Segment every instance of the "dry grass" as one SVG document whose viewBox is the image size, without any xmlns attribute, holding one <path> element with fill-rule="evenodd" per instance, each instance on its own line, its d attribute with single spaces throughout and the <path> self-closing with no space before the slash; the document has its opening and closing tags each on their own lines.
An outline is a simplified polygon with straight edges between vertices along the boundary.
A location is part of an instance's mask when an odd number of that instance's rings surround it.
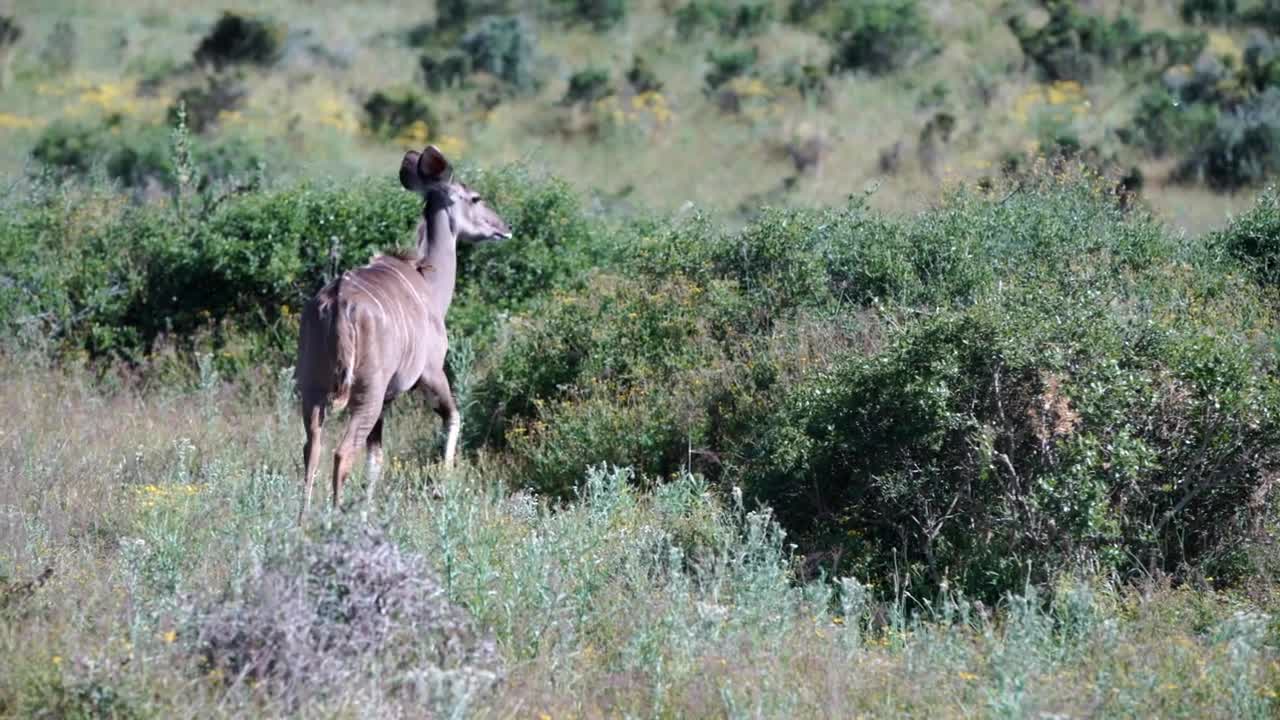
<svg viewBox="0 0 1280 720">
<path fill-rule="evenodd" d="M 494 691 L 479 697 L 450 696 L 440 708 L 480 717 L 848 717 L 916 714 L 955 717 L 1055 714 L 1061 716 L 1263 717 L 1274 708 L 1276 642 L 1263 605 L 1208 590 L 1114 587 L 1103 581 L 1063 578 L 1058 586 L 990 608 L 949 595 L 921 605 L 880 577 L 879 585 L 797 581 L 785 539 L 765 513 L 748 513 L 692 478 L 641 493 L 620 473 L 591 473 L 577 502 L 555 509 L 524 493 L 506 494 L 500 467 L 478 459 L 450 477 L 420 463 L 408 435 L 434 426 L 422 409 L 405 406 L 396 425 L 407 435 L 390 438 L 388 472 L 375 516 L 402 551 L 425 559 L 449 600 L 495 637 L 506 674 Z M 228 682 L 201 664 L 202 646 L 184 623 L 200 605 L 189 598 L 219 598 L 227 588 L 250 588 L 263 562 L 304 541 L 295 524 L 298 429 L 291 409 L 265 396 L 246 402 L 233 387 L 154 396 L 96 390 L 81 372 L 48 370 L 8 360 L 0 398 L 0 588 L 10 591 L 50 566 L 52 578 L 0 607 L 0 649 L 8 668 L 0 676 L 0 715 L 63 713 L 219 717 L 297 713 L 338 717 L 417 714 L 386 681 L 363 681 L 337 652 L 327 659 L 346 681 L 319 693 L 283 696 L 269 682 Z M 424 633 L 400 658 L 440 651 Z M 304 535 L 313 536 L 332 520 L 320 512 Z M 442 499 L 425 490 L 431 481 L 442 482 Z"/>
</svg>

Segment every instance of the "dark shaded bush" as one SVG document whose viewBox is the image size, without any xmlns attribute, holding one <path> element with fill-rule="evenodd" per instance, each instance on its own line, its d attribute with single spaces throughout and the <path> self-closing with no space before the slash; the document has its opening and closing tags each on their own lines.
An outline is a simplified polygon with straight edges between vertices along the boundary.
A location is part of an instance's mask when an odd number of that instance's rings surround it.
<svg viewBox="0 0 1280 720">
<path fill-rule="evenodd" d="M 1172 65 L 1192 63 L 1206 47 L 1207 39 L 1203 33 L 1188 33 L 1176 36 L 1162 31 L 1144 32 L 1133 18 L 1123 15 L 1112 20 L 1080 9 L 1076 3 L 1065 0 L 1041 0 L 1041 4 L 1049 14 L 1048 22 L 1034 29 L 1021 14 L 1010 16 L 1008 25 L 1029 61 L 1035 65 L 1048 80 L 1072 80 L 1087 82 L 1103 67 L 1114 64 L 1137 64 L 1159 71 Z"/>
<path fill-rule="evenodd" d="M 480 632 L 465 611 L 449 602 L 442 584 L 418 557 L 405 554 L 378 532 L 368 529 L 336 528 L 286 554 L 272 559 L 218 597 L 201 600 L 191 613 L 192 648 L 202 672 L 218 671 L 229 683 L 250 680 L 290 708 L 339 686 L 368 683 L 422 712 L 484 691 L 499 678 L 500 660 L 493 640 Z"/>
<path fill-rule="evenodd" d="M 13 47 L 17 45 L 23 34 L 23 30 L 14 17 L 6 15 L 0 15 L 0 90 L 3 90 L 7 79 L 9 55 Z"/>
<path fill-rule="evenodd" d="M 424 98 L 412 89 L 376 90 L 363 104 L 368 128 L 374 133 L 386 136 L 396 136 L 417 121 L 423 121 L 431 131 L 437 127 L 437 119 Z"/>
<path fill-rule="evenodd" d="M 798 63 L 793 61 L 784 65 L 782 79 L 784 86 L 794 88 L 805 98 L 814 100 L 820 103 L 826 103 L 830 98 L 830 90 L 827 73 L 821 66 L 811 63 Z"/>
<path fill-rule="evenodd" d="M 1229 191 L 1260 183 L 1274 176 L 1280 168 L 1280 88 L 1270 88 L 1249 101 L 1218 116 L 1215 128 L 1182 160 L 1178 172 L 1182 179 L 1195 179 L 1205 182 L 1213 189 Z"/>
<path fill-rule="evenodd" d="M 444 29 L 454 29 L 466 27 L 473 21 L 486 16 L 509 14 L 512 10 L 512 3 L 508 0 L 440 0 L 437 4 L 437 12 L 436 25 Z"/>
<path fill-rule="evenodd" d="M 774 19 L 774 11 L 772 3 L 766 1 L 752 2 L 729 2 L 725 0 L 692 0 L 673 12 L 677 33 L 683 40 L 689 40 L 702 33 L 713 31 L 730 38 L 739 38 L 762 33 Z"/>
<path fill-rule="evenodd" d="M 568 104 L 583 102 L 593 102 L 613 94 L 610 78 L 610 73 L 607 68 L 595 67 L 590 67 L 574 73 L 570 76 L 568 86 L 561 103 Z"/>
<path fill-rule="evenodd" d="M 429 90 L 436 92 L 461 86 L 472 71 L 471 59 L 469 55 L 460 51 L 451 51 L 439 54 L 426 53 L 420 57 L 419 64 L 424 76 L 425 83 Z"/>
<path fill-rule="evenodd" d="M 220 113 L 235 110 L 242 104 L 246 94 L 244 87 L 235 79 L 226 75 L 215 75 L 209 77 L 204 87 L 190 87 L 179 92 L 175 102 L 168 110 L 168 122 L 171 126 L 177 123 L 178 106 L 186 107 L 186 124 L 193 132 L 202 133 L 215 127 Z"/>
<path fill-rule="evenodd" d="M 572 20 L 590 23 L 596 30 L 606 30 L 619 24 L 625 19 L 627 11 L 627 0 L 554 0 L 554 4 L 561 14 Z"/>
<path fill-rule="evenodd" d="M 462 38 L 460 48 L 470 59 L 472 70 L 488 73 L 510 85 L 514 89 L 522 91 L 533 89 L 537 85 L 534 70 L 535 40 L 531 30 L 515 16 L 486 17 Z"/>
<path fill-rule="evenodd" d="M 1223 24 L 1237 19 L 1238 5 L 1237 0 L 1183 0 L 1180 9 L 1180 13 L 1185 22 L 1214 23 Z"/>
<path fill-rule="evenodd" d="M 807 24 L 827 36 L 834 45 L 831 66 L 833 71 L 865 70 L 872 73 L 885 73 L 899 68 L 918 57 L 932 52 L 937 44 L 916 0 L 831 0 L 809 15 Z M 793 6 L 793 17 L 797 9 Z"/>
<path fill-rule="evenodd" d="M 663 84 L 656 73 L 642 57 L 638 55 L 633 58 L 632 66 L 627 70 L 626 79 L 635 93 L 658 92 L 662 90 Z"/>
<path fill-rule="evenodd" d="M 708 52 L 707 59 L 711 66 L 705 76 L 705 85 L 708 90 L 715 90 L 731 80 L 748 74 L 755 65 L 758 59 L 758 50 L 754 47 L 744 49 L 712 50 Z"/>
<path fill-rule="evenodd" d="M 1218 111 L 1212 104 L 1198 102 L 1186 103 L 1164 88 L 1156 88 L 1141 95 L 1130 126 L 1124 130 L 1123 137 L 1126 142 L 1143 148 L 1157 156 L 1163 156 L 1171 152 L 1184 150 L 1195 145 L 1212 132 L 1218 121 Z"/>
<path fill-rule="evenodd" d="M 194 53 L 195 62 L 200 65 L 211 65 L 217 69 L 236 64 L 254 64 L 264 66 L 274 64 L 281 55 L 284 37 L 284 27 L 268 19 L 225 12 L 214 25 L 208 34 L 202 38 Z"/>
<path fill-rule="evenodd" d="M 244 352 L 217 355 L 219 370 L 230 376 L 259 364 L 288 364 L 296 347 L 296 318 L 289 315 L 326 282 L 348 268 L 365 263 L 376 252 L 408 244 L 421 214 L 420 200 L 393 182 L 361 182 L 341 187 L 313 185 L 224 197 L 215 179 L 241 163 L 234 141 L 195 149 L 200 178 L 214 178 L 184 214 L 170 204 L 133 206 L 108 190 L 100 201 L 74 184 L 41 188 L 34 197 L 0 212 L 0 298 L 0 325 L 9 337 L 43 337 L 55 352 L 87 351 L 91 357 L 114 356 L 141 363 L 159 342 L 216 351 L 235 343 Z M 509 221 L 520 240 L 461 249 L 459 280 L 449 326 L 455 337 L 491 332 L 494 318 L 526 306 L 530 298 L 583 275 L 605 252 L 575 197 L 563 183 L 538 181 L 514 170 L 464 174 Z M 165 154 L 166 182 L 172 182 L 171 162 Z"/>
<path fill-rule="evenodd" d="M 1232 220 L 1228 227 L 1211 235 L 1211 242 L 1220 245 L 1231 255 L 1247 266 L 1261 285 L 1280 288 L 1280 199 L 1274 185 L 1261 193 L 1253 208 Z"/>
<path fill-rule="evenodd" d="M 82 176 L 96 166 L 101 166 L 109 178 L 128 188 L 141 190 L 150 185 L 171 190 L 177 183 L 171 158 L 172 144 L 169 129 L 157 126 L 136 127 L 114 116 L 99 124 L 57 122 L 43 129 L 32 151 L 32 159 L 64 176 Z M 203 190 L 228 179 L 256 174 L 265 154 L 241 138 L 229 137 L 194 144 L 193 157 L 203 169 L 196 189 Z"/>
<path fill-rule="evenodd" d="M 68 20 L 63 19 L 56 22 L 48 35 L 40 52 L 41 67 L 50 73 L 66 73 L 74 67 L 78 59 L 79 45 L 78 37 L 74 27 Z"/>
<path fill-rule="evenodd" d="M 1228 254 L 1172 236 L 1098 179 L 1058 180 L 1031 173 L 1018 193 L 962 194 L 908 222 L 886 221 L 858 206 L 839 212 L 772 212 L 739 233 L 720 233 L 702 222 L 638 230 L 612 271 L 544 299 L 503 334 L 476 389 L 471 432 L 511 451 L 527 481 L 550 495 L 567 493 L 584 462 L 621 462 L 659 478 L 687 465 L 711 477 L 739 481 L 759 500 L 776 508 L 800 546 L 838 563 L 839 571 L 876 576 L 898 571 L 931 588 L 943 581 L 989 598 L 1069 562 L 1084 561 L 1113 570 L 1207 568 L 1227 573 L 1238 544 L 1254 533 L 1275 467 L 1280 391 L 1272 377 L 1273 350 L 1244 340 L 1271 323 L 1269 311 Z"/>
<path fill-rule="evenodd" d="M 1224 337 L 1218 329 L 1179 323 L 1135 326 L 1097 305 L 1086 306 L 1054 292 L 1035 291 L 936 315 L 914 326 L 879 357 L 855 356 L 802 384 L 782 403 L 787 407 L 762 425 L 764 440 L 753 448 L 744 486 L 778 509 L 780 519 L 795 532 L 806 526 L 825 537 L 818 546 L 842 548 L 848 557 L 872 560 L 858 570 L 872 576 L 894 571 L 886 561 L 896 557 L 899 571 L 933 584 L 946 580 L 972 594 L 993 597 L 1029 579 L 1044 579 L 1062 564 L 1092 562 L 1121 573 L 1221 562 L 1258 526 L 1276 463 L 1278 385 L 1237 338 Z"/>
</svg>

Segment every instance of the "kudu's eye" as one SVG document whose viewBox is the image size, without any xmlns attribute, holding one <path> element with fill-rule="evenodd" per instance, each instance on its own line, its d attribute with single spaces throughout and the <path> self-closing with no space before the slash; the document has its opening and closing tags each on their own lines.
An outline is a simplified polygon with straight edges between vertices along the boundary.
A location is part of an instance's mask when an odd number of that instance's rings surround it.
<svg viewBox="0 0 1280 720">
<path fill-rule="evenodd" d="M 473 204 L 479 204 L 482 200 L 481 196 L 475 195 L 470 198 L 470 202 Z"/>
</svg>

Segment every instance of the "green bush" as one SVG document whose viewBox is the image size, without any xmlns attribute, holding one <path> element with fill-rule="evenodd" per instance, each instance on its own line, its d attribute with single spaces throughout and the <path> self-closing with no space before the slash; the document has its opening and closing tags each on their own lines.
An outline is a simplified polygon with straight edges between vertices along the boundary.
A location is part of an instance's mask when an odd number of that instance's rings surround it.
<svg viewBox="0 0 1280 720">
<path fill-rule="evenodd" d="M 614 93 L 611 83 L 609 69 L 600 67 L 590 67 L 574 73 L 570 76 L 568 86 L 562 101 L 565 105 L 576 103 L 590 103 L 608 96 Z"/>
<path fill-rule="evenodd" d="M 1175 36 L 1161 31 L 1143 32 L 1134 19 L 1123 14 L 1111 21 L 1102 15 L 1080 10 L 1076 3 L 1065 0 L 1040 0 L 1049 14 L 1049 22 L 1034 28 L 1020 15 L 1010 16 L 1008 25 L 1028 59 L 1050 80 L 1074 80 L 1084 82 L 1091 80 L 1100 68 L 1120 63 L 1139 63 L 1158 70 L 1174 65 L 1192 63 L 1207 45 L 1207 37 L 1201 33 L 1189 33 Z"/>
<path fill-rule="evenodd" d="M 450 316 L 450 329 L 462 335 L 478 335 L 491 332 L 495 318 L 526 308 L 531 301 L 555 289 L 581 283 L 590 269 L 606 261 L 612 251 L 600 226 L 588 220 L 579 198 L 567 183 L 555 179 L 539 180 L 518 169 L 507 169 L 499 171 L 465 172 L 466 181 L 486 197 L 486 201 L 499 211 L 512 228 L 514 237 L 508 241 L 461 247 L 459 251 L 459 284 Z"/>
<path fill-rule="evenodd" d="M 211 65 L 217 69 L 236 64 L 251 64 L 266 66 L 274 64 L 281 55 L 285 32 L 282 26 L 268 19 L 241 15 L 225 11 L 206 36 L 202 38 L 194 53 L 195 62 L 200 65 Z"/>
<path fill-rule="evenodd" d="M 1212 104 L 1198 102 L 1186 103 L 1163 88 L 1146 91 L 1140 98 L 1130 126 L 1125 131 L 1124 138 L 1129 143 L 1145 149 L 1156 156 L 1163 156 L 1171 152 L 1194 146 L 1214 130 L 1218 117 L 1218 112 Z"/>
<path fill-rule="evenodd" d="M 864 70 L 878 74 L 892 71 L 911 61 L 916 56 L 933 51 L 935 46 L 932 31 L 915 0 L 836 0 L 819 15 L 810 19 L 810 25 L 821 29 L 835 45 L 830 67 L 835 71 Z"/>
<path fill-rule="evenodd" d="M 696 35 L 712 30 L 732 39 L 761 34 L 774 19 L 774 11 L 772 3 L 766 1 L 730 3 L 725 0 L 692 0 L 673 12 L 677 33 L 683 40 L 690 40 Z"/>
<path fill-rule="evenodd" d="M 449 29 L 463 28 L 475 20 L 492 15 L 503 15 L 511 12 L 512 6 L 509 0 L 440 0 L 437 4 L 437 16 L 436 23 L 440 28 Z"/>
<path fill-rule="evenodd" d="M 745 469 L 745 488 L 778 509 L 785 526 L 819 534 L 818 547 L 842 546 L 858 571 L 876 577 L 897 570 L 930 584 L 946 582 L 976 595 L 993 597 L 1030 579 L 1043 579 L 1062 564 L 1093 563 L 1122 574 L 1220 561 L 1254 526 L 1264 505 L 1252 493 L 1266 493 L 1277 431 L 1278 386 L 1237 339 L 1215 328 L 1172 322 L 1134 326 L 1097 305 L 1088 306 L 1039 290 L 962 310 L 942 312 L 910 328 L 880 356 L 854 356 L 797 387 L 768 421 Z"/>
<path fill-rule="evenodd" d="M 172 144 L 169 129 L 156 126 L 132 127 L 118 118 L 109 118 L 101 124 L 55 122 L 44 129 L 32 150 L 32 159 L 64 176 L 79 177 L 100 165 L 108 177 L 125 187 L 141 191 L 152 185 L 171 191 L 177 183 L 171 158 Z M 232 136 L 193 143 L 193 158 L 202 169 L 196 189 L 205 191 L 224 181 L 256 175 L 264 160 L 265 152 L 242 138 Z"/>
<path fill-rule="evenodd" d="M 1234 190 L 1245 186 L 1258 184 L 1273 176 L 1280 168 L 1280 88 L 1270 88 L 1241 106 L 1221 114 L 1211 133 L 1183 159 L 1178 171 L 1181 178 L 1201 180 L 1216 190 Z"/>
<path fill-rule="evenodd" d="M 747 74 L 754 66 L 758 59 L 758 49 L 753 47 L 743 49 L 713 50 L 708 52 L 707 59 L 711 66 L 704 77 L 707 90 L 715 90 L 730 80 Z"/>
<path fill-rule="evenodd" d="M 436 130 L 437 119 L 424 98 L 416 91 L 409 89 L 376 90 L 363 104 L 368 126 L 372 132 L 385 136 L 396 136 L 418 121 L 425 122 L 430 130 Z"/>
<path fill-rule="evenodd" d="M 625 19 L 627 11 L 627 0 L 554 0 L 561 12 L 572 19 L 589 23 L 597 30 L 607 30 L 619 24 Z"/>
<path fill-rule="evenodd" d="M 177 123 L 178 107 L 185 107 L 187 115 L 185 121 L 192 132 L 202 133 L 215 127 L 221 112 L 234 110 L 242 104 L 246 94 L 245 88 L 232 78 L 224 75 L 209 76 L 204 87 L 189 87 L 179 92 L 175 102 L 168 110 L 168 123 L 171 127 Z"/>
<path fill-rule="evenodd" d="M 535 41 L 532 31 L 515 16 L 494 16 L 485 18 L 461 39 L 460 48 L 469 58 L 473 70 L 486 72 L 503 81 L 517 90 L 523 91 L 532 89 L 537 85 L 534 70 Z"/>
<path fill-rule="evenodd" d="M 1261 284 L 1272 287 L 1280 287 L 1280 200 L 1275 187 L 1271 185 L 1260 195 L 1252 208 L 1232 221 L 1229 226 L 1213 235 L 1212 242 L 1220 245 L 1231 255 L 1247 266 Z"/>
<path fill-rule="evenodd" d="M 642 56 L 637 55 L 633 58 L 633 62 L 626 74 L 626 79 L 635 93 L 658 92 L 662 90 L 663 83 Z"/>
<path fill-rule="evenodd" d="M 426 53 L 420 57 L 419 64 L 424 76 L 425 83 L 429 90 L 436 92 L 461 86 L 472 71 L 470 56 L 460 51 L 452 51 L 441 54 Z"/>
<path fill-rule="evenodd" d="M 1183 0 L 1180 9 L 1180 13 L 1184 21 L 1191 23 L 1195 22 L 1224 24 L 1237 18 L 1238 6 L 1237 0 Z"/>
</svg>

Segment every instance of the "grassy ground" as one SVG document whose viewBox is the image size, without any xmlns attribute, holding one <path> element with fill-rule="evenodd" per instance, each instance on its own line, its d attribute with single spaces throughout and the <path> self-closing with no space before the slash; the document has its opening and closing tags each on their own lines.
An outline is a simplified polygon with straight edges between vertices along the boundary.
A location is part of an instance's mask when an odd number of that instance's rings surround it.
<svg viewBox="0 0 1280 720">
<path fill-rule="evenodd" d="M 406 440 L 431 423 L 420 409 L 405 405 L 389 424 L 389 467 L 374 515 L 402 550 L 422 556 L 455 602 L 493 633 L 504 670 L 492 691 L 471 695 L 435 693 L 425 706 L 445 717 L 669 717 L 1052 716 L 1267 717 L 1273 712 L 1280 667 L 1268 593 L 1246 597 L 1151 581 L 1124 589 L 1084 577 L 1062 577 L 1055 585 L 987 607 L 950 594 L 919 599 L 907 588 L 894 588 L 887 603 L 869 599 L 876 590 L 853 581 L 798 583 L 792 574 L 787 542 L 765 513 L 720 502 L 691 477 L 651 492 L 636 490 L 621 471 L 586 472 L 579 500 L 555 509 L 527 494 L 504 493 L 502 467 L 476 457 L 451 474 L 423 462 L 425 450 Z M 245 682 L 230 682 L 201 668 L 190 618 L 195 608 L 229 584 L 252 584 L 258 564 L 349 516 L 316 515 L 306 529 L 296 527 L 298 445 L 292 409 L 215 384 L 188 394 L 104 395 L 67 373 L 7 362 L 0 404 L 0 643 L 7 669 L 0 677 L 0 715 L 86 717 L 234 716 L 288 713 L 330 717 L 421 713 L 389 689 L 393 673 L 353 670 L 342 684 L 310 693 L 302 706 L 287 707 Z M 21 587 L 47 568 L 52 574 L 33 589 Z M 444 493 L 435 499 L 426 487 L 434 481 Z"/>
<path fill-rule="evenodd" d="M 681 41 L 672 31 L 671 2 L 632 2 L 625 22 L 603 33 L 586 26 L 535 22 L 542 89 L 484 110 L 469 93 L 444 92 L 430 99 L 442 121 L 428 133 L 449 152 L 479 166 L 520 160 L 570 179 L 611 206 L 676 209 L 688 202 L 733 213 L 762 203 L 810 205 L 841 203 L 850 195 L 871 191 L 873 206 L 907 213 L 940 198 L 942 187 L 990 174 L 1006 153 L 1031 150 L 1050 126 L 1067 121 L 1085 142 L 1108 143 L 1113 129 L 1125 123 L 1139 91 L 1117 70 L 1065 95 L 1037 80 L 1003 21 L 1011 13 L 1035 10 L 992 0 L 925 4 L 942 50 L 911 67 L 883 76 L 833 74 L 827 104 L 805 99 L 779 81 L 786 62 L 824 63 L 828 50 L 816 35 L 779 21 L 760 37 L 733 42 L 712 36 Z M 420 137 L 387 143 L 364 132 L 361 103 L 376 89 L 422 84 L 417 52 L 401 42 L 403 31 L 434 16 L 423 3 L 340 4 L 273 0 L 254 9 L 288 24 L 290 50 L 274 68 L 245 71 L 246 104 L 223 119 L 219 133 L 248 137 L 281 153 L 274 169 L 284 175 L 341 177 L 393 170 L 400 144 L 419 144 Z M 200 3 L 167 4 L 136 0 L 108 6 L 96 2 L 15 0 L 10 6 L 25 27 L 24 41 L 12 52 L 11 81 L 0 94 L 0 170 L 10 174 L 26 165 L 28 150 L 43 126 L 56 119 L 117 113 L 157 123 L 179 89 L 202 82 L 201 74 L 181 69 L 218 11 Z M 1249 191 L 1234 196 L 1166 182 L 1169 167 L 1134 156 L 1147 175 L 1147 196 L 1174 227 L 1196 232 L 1216 226 L 1253 199 Z M 610 98 L 597 108 L 573 110 L 558 105 L 571 73 L 592 64 L 608 68 L 617 83 L 636 54 L 647 58 L 664 85 L 657 97 L 662 109 L 632 104 L 631 97 Z M 703 89 L 709 48 L 758 46 L 760 79 L 749 87 L 742 112 L 725 113 Z M 1184 29 L 1173 0 L 1095 3 L 1105 12 L 1134 12 L 1146 28 Z M 76 39 L 66 72 L 51 72 L 44 54 L 56 21 L 70 18 Z M 950 142 L 927 149 L 920 132 L 937 109 L 953 113 L 958 123 Z M 799 170 L 786 150 L 811 141 L 822 147 L 820 164 Z M 1241 49 L 1246 30 L 1213 29 L 1210 42 L 1230 54 Z M 897 146 L 897 167 L 887 171 L 879 159 Z M 141 94 L 138 86 L 149 77 L 160 81 Z"/>
</svg>

